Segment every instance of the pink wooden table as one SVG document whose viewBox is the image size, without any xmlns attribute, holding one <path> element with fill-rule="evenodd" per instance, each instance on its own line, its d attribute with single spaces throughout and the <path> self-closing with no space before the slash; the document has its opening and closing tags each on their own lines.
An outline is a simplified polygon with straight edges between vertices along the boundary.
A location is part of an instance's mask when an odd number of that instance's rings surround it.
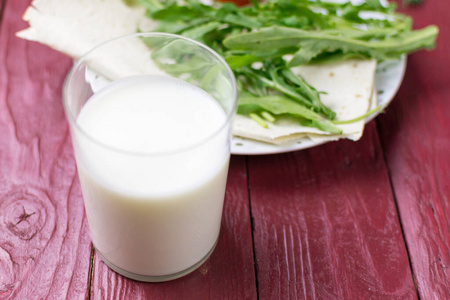
<svg viewBox="0 0 450 300">
<path fill-rule="evenodd" d="M 450 82 L 449 1 L 425 0 L 422 6 L 408 7 L 399 2 L 399 10 L 413 16 L 417 29 L 433 23 L 441 28 L 437 50 L 412 54 L 409 58 L 406 76 L 398 94 L 386 112 L 368 125 L 361 142 L 339 141 L 307 150 L 270 156 L 232 156 L 220 240 L 211 258 L 195 272 L 181 279 L 161 284 L 142 283 L 129 280 L 109 270 L 95 253 L 90 240 L 68 129 L 62 106 L 62 83 L 72 63 L 71 59 L 42 45 L 17 39 L 14 33 L 27 26 L 20 18 L 31 0 L 0 0 L 0 299 L 333 299 L 450 299 Z"/>
</svg>

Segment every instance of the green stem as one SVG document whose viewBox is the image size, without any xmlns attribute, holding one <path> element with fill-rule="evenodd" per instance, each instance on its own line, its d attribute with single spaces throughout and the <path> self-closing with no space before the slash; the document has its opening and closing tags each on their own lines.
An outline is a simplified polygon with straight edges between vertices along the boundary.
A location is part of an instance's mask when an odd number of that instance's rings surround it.
<svg viewBox="0 0 450 300">
<path fill-rule="evenodd" d="M 274 123 L 276 119 L 268 112 L 267 111 L 263 111 L 262 113 L 261 111 L 261 116 L 266 120 L 272 123 Z"/>
<path fill-rule="evenodd" d="M 259 116 L 255 113 L 251 113 L 250 112 L 249 117 L 252 119 L 262 127 L 264 128 L 268 128 L 268 124 Z"/>
<path fill-rule="evenodd" d="M 338 125 L 349 124 L 363 120 L 369 116 L 377 112 L 381 109 L 382 106 L 379 106 L 369 111 L 365 114 L 356 118 L 348 120 L 336 121 L 331 121 L 333 124 Z"/>
</svg>

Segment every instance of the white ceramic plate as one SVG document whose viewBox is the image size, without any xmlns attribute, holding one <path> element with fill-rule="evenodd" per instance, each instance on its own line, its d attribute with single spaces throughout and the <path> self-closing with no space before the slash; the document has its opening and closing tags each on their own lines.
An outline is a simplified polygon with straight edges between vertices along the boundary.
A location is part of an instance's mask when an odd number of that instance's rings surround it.
<svg viewBox="0 0 450 300">
<path fill-rule="evenodd" d="M 381 111 L 385 109 L 392 100 L 397 92 L 403 79 L 406 67 L 406 55 L 400 61 L 390 61 L 379 64 L 376 71 L 375 78 L 375 90 L 377 93 L 377 103 L 383 107 L 375 114 L 366 119 L 366 123 L 370 121 L 378 115 Z M 324 143 L 322 142 L 318 143 L 314 142 L 307 138 L 304 138 L 294 142 L 290 142 L 280 145 L 275 145 L 237 137 L 233 137 L 231 143 L 231 150 L 232 154 L 243 155 L 259 155 L 281 153 L 295 151 L 314 147 Z"/>
</svg>

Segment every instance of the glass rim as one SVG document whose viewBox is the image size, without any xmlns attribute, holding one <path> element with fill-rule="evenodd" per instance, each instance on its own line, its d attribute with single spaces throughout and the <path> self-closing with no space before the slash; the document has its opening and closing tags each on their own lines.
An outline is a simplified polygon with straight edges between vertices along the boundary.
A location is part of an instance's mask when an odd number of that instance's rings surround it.
<svg viewBox="0 0 450 300">
<path fill-rule="evenodd" d="M 160 32 L 144 32 L 124 35 L 109 39 L 98 44 L 90 49 L 77 59 L 64 80 L 62 95 L 63 107 L 70 126 L 80 133 L 91 142 L 101 147 L 124 155 L 143 156 L 166 156 L 189 151 L 198 147 L 212 139 L 226 127 L 232 120 L 236 111 L 238 99 L 238 91 L 236 79 L 233 71 L 224 58 L 215 51 L 206 45 L 190 38 L 175 34 Z M 231 86 L 234 100 L 230 111 L 226 113 L 226 117 L 222 125 L 210 134 L 204 138 L 200 139 L 193 143 L 173 149 L 167 150 L 143 151 L 138 151 L 128 150 L 113 146 L 107 144 L 98 140 L 87 132 L 76 122 L 76 118 L 69 107 L 68 101 L 68 90 L 69 84 L 75 72 L 86 58 L 94 52 L 106 45 L 114 42 L 120 40 L 142 37 L 165 37 L 184 40 L 194 44 L 205 50 L 218 60 L 225 68 L 230 75 Z"/>
</svg>

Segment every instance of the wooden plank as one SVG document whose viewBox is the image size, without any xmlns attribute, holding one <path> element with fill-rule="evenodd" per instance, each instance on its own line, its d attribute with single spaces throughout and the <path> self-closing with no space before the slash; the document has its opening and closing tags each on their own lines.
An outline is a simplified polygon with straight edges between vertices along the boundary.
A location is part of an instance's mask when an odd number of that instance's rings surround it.
<svg viewBox="0 0 450 300">
<path fill-rule="evenodd" d="M 410 8 L 401 5 L 400 9 L 414 18 L 415 27 L 421 28 L 429 24 L 437 24 L 440 28 L 440 35 L 437 42 L 437 48 L 431 52 L 424 51 L 410 55 L 405 79 L 397 97 L 384 115 L 379 119 L 382 141 L 395 194 L 397 201 L 417 286 L 422 299 L 450 299 L 450 275 L 449 271 L 450 261 L 450 153 L 450 106 L 448 101 L 450 97 L 449 73 L 450 63 L 448 57 L 450 24 L 448 17 L 449 2 L 424 1 L 422 5 Z"/>
<path fill-rule="evenodd" d="M 131 299 L 253 299 L 257 299 L 256 282 L 255 277 L 247 186 L 246 164 L 245 157 L 232 157 L 228 179 L 222 225 L 219 241 L 211 257 L 197 270 L 185 277 L 169 282 L 154 284 L 136 282 L 125 278 L 108 269 L 98 256 L 95 257 L 94 271 L 92 285 L 92 299 L 113 299 L 125 295 Z"/>
<path fill-rule="evenodd" d="M 71 59 L 38 44 L 21 40 L 15 37 L 15 33 L 27 25 L 20 19 L 30 1 L 15 0 L 7 1 L 0 29 L 0 299 L 85 299 L 88 294 L 87 290 L 90 251 L 91 247 L 69 134 L 62 107 L 61 89 L 65 75 L 72 63 Z"/>
<path fill-rule="evenodd" d="M 417 298 L 390 184 L 373 121 L 365 131 L 363 139 L 359 142 L 341 141 L 324 145 L 308 150 L 272 156 L 253 157 L 249 159 L 249 175 L 252 216 L 254 220 L 254 238 L 260 299 L 413 299 Z"/>
</svg>

